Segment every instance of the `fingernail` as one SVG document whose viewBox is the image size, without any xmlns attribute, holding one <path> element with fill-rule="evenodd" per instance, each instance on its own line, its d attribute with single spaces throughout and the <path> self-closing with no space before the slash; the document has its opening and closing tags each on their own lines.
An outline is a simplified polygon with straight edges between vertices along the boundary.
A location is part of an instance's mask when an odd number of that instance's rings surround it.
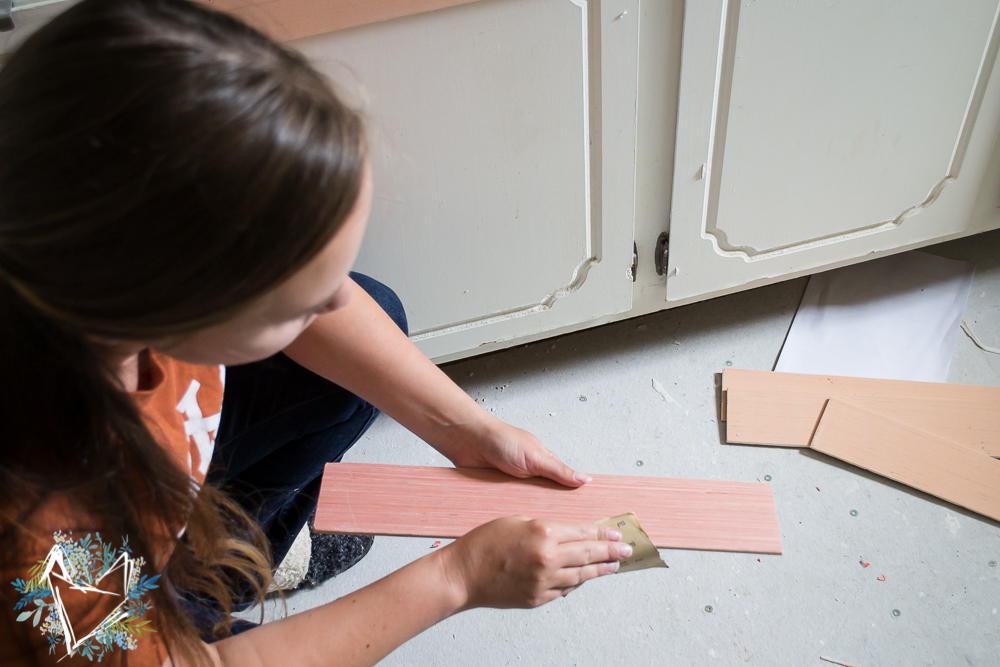
<svg viewBox="0 0 1000 667">
<path fill-rule="evenodd" d="M 618 547 L 619 556 L 626 558 L 630 556 L 633 552 L 633 548 L 627 544 L 623 544 Z"/>
<path fill-rule="evenodd" d="M 607 529 L 606 535 L 608 540 L 612 541 L 616 541 L 620 540 L 622 536 L 620 532 L 616 530 L 612 529 Z"/>
<path fill-rule="evenodd" d="M 574 475 L 574 480 L 581 483 L 587 483 L 592 481 L 592 477 L 584 473 L 576 472 Z"/>
<path fill-rule="evenodd" d="M 612 573 L 616 572 L 619 568 L 619 563 L 617 562 L 612 562 L 606 564 L 608 572 Z"/>
</svg>

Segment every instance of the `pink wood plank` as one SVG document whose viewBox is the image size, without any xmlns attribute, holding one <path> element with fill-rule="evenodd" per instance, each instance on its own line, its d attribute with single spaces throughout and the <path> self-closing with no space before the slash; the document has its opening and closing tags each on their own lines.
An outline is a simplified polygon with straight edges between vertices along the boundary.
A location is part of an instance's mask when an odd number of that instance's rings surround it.
<svg viewBox="0 0 1000 667">
<path fill-rule="evenodd" d="M 484 523 L 503 516 L 522 515 L 536 518 L 592 522 L 633 511 L 656 546 L 666 548 L 781 554 L 781 539 L 770 485 L 760 483 L 605 475 L 593 475 L 593 480 L 580 489 L 570 489 L 540 478 L 520 480 L 494 470 L 340 463 L 326 465 L 314 526 L 320 532 L 440 537 L 458 537 Z"/>
<path fill-rule="evenodd" d="M 277 41 L 286 41 L 355 26 L 472 2 L 476 0 L 200 0 L 213 8 L 233 14 Z"/>
</svg>

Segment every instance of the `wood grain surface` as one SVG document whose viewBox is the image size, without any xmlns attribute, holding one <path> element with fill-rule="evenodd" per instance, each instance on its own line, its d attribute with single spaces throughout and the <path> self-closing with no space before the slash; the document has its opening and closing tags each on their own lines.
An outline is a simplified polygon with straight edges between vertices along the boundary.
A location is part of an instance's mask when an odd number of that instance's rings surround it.
<svg viewBox="0 0 1000 667">
<path fill-rule="evenodd" d="M 866 410 L 843 399 L 829 399 L 810 446 L 813 449 L 917 489 L 996 520 L 1000 520 L 1000 461 Z"/>
<path fill-rule="evenodd" d="M 320 532 L 440 537 L 459 537 L 475 527 L 500 517 L 522 515 L 536 518 L 592 522 L 633 511 L 656 547 L 684 549 L 781 554 L 781 538 L 770 484 L 759 483 L 605 475 L 593 475 L 593 480 L 579 489 L 570 489 L 541 478 L 518 479 L 495 470 L 343 463 L 327 464 L 313 527 Z"/>
<path fill-rule="evenodd" d="M 472 2 L 476 0 L 200 0 L 211 7 L 234 15 L 278 41 L 287 41 L 341 29 Z"/>
<path fill-rule="evenodd" d="M 775 391 L 789 391 L 803 393 L 821 394 L 827 396 L 860 396 L 941 399 L 984 401 L 1000 408 L 1000 387 L 989 387 L 974 385 L 870 379 L 866 378 L 800 374 L 725 368 L 723 372 L 723 390 L 724 400 L 728 401 L 726 394 L 730 389 L 769 393 Z"/>
<path fill-rule="evenodd" d="M 850 402 L 867 410 L 989 456 L 1000 457 L 1000 404 L 989 400 L 987 396 L 963 399 L 947 398 L 949 385 L 942 385 L 939 397 L 901 397 L 779 391 L 766 392 L 738 389 L 727 389 L 727 406 L 726 437 L 728 443 L 802 447 L 808 446 L 829 397 L 849 398 Z"/>
</svg>

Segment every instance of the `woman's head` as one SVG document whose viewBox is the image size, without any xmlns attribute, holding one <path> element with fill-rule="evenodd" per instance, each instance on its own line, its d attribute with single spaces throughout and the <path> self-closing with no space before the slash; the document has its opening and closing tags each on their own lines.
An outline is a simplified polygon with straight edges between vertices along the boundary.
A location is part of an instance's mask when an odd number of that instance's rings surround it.
<svg viewBox="0 0 1000 667">
<path fill-rule="evenodd" d="M 356 252 L 368 208 L 363 127 L 359 116 L 340 102 L 326 81 L 299 56 L 281 48 L 235 20 L 196 7 L 183 0 L 88 0 L 72 8 L 28 40 L 0 71 L 0 271 L 26 300 L 57 322 L 90 336 L 111 340 L 168 341 L 180 354 L 205 344 L 176 345 L 198 331 L 240 318 L 258 327 L 246 349 L 232 351 L 242 359 L 201 359 L 231 363 L 274 351 L 311 312 L 330 302 Z M 290 299 L 289 280 L 305 268 L 323 285 L 298 280 L 299 304 Z M 340 265 L 337 277 L 316 268 L 331 256 Z"/>
<path fill-rule="evenodd" d="M 169 563 L 169 581 L 230 610 L 233 576 L 264 586 L 269 579 L 267 544 L 246 514 L 208 485 L 192 504 L 190 478 L 162 449 L 92 343 L 152 344 L 186 361 L 235 363 L 267 356 L 291 341 L 316 314 L 345 302 L 351 289 L 345 277 L 359 246 L 372 196 L 362 123 L 306 62 L 238 21 L 185 0 L 83 0 L 32 35 L 0 69 L 0 383 L 0 424 L 0 571 L 15 561 L 34 512 L 54 493 L 62 494 L 110 535 L 127 535 L 134 554 L 155 564 L 163 526 L 188 526 Z M 160 631 L 188 659 L 204 658 L 195 630 L 165 586 L 151 592 Z M 0 622 L 27 633 L 14 619 L 0 589 Z M 232 535 L 252 536 L 257 550 Z"/>
<path fill-rule="evenodd" d="M 238 309 L 223 321 L 197 330 L 144 341 L 164 353 L 190 363 L 235 365 L 268 357 L 285 348 L 319 315 L 340 308 L 350 300 L 353 287 L 347 276 L 359 250 L 371 205 L 372 187 L 370 172 L 366 167 L 364 179 L 355 204 L 333 238 L 329 240 L 316 256 L 283 282 Z"/>
</svg>

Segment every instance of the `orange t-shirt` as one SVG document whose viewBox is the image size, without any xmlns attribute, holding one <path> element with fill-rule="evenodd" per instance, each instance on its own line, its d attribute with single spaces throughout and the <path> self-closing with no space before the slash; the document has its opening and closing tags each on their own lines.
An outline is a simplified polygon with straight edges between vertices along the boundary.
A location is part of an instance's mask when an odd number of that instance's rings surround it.
<svg viewBox="0 0 1000 667">
<path fill-rule="evenodd" d="M 147 388 L 131 394 L 153 435 L 172 454 L 182 468 L 188 470 L 199 484 L 203 483 L 214 449 L 215 436 L 220 422 L 225 374 L 225 366 L 203 366 L 184 363 L 150 350 L 149 363 L 140 385 Z"/>
<path fill-rule="evenodd" d="M 9 653 L 22 643 L 14 638 L 21 634 L 30 640 L 34 658 L 42 664 L 79 665 L 96 663 L 99 651 L 91 651 L 91 660 L 79 653 L 68 659 L 64 618 L 78 642 L 94 631 L 105 618 L 123 614 L 117 610 L 129 581 L 141 593 L 141 577 L 149 574 L 149 567 L 139 568 L 119 554 L 123 536 L 99 536 L 108 542 L 96 543 L 87 520 L 72 509 L 64 497 L 54 497 L 35 516 L 30 529 L 37 538 L 30 544 L 23 545 L 24 557 L 13 572 L 6 572 L 0 582 L 9 598 L 26 601 L 14 614 L 26 617 L 14 627 L 0 627 L 0 664 L 14 666 L 33 664 L 28 655 Z M 131 394 L 152 434 L 199 485 L 203 484 L 212 455 L 221 415 L 225 368 L 187 364 L 149 350 L 147 367 L 140 378 L 141 390 Z M 144 667 L 159 667 L 167 657 L 160 633 L 145 633 L 145 637 L 121 631 L 122 626 L 143 622 L 133 613 L 120 618 L 115 630 L 105 635 L 115 638 L 110 649 L 104 649 L 100 663 L 111 665 L 127 664 Z M 69 581 L 80 583 L 80 572 L 101 570 L 105 565 L 100 559 L 110 547 L 113 562 L 120 565 L 92 585 L 96 590 L 71 590 Z M 11 588 L 12 580 L 20 580 L 22 589 L 25 582 L 38 581 L 38 573 L 28 570 L 42 559 L 47 562 L 49 595 L 37 596 L 44 586 L 29 585 L 26 591 Z M 147 610 L 142 620 L 150 620 L 156 609 Z M 58 638 L 51 654 L 49 642 L 52 637 Z M 44 603 L 40 613 L 34 595 Z M 99 590 L 113 591 L 115 595 L 101 594 Z"/>
</svg>

